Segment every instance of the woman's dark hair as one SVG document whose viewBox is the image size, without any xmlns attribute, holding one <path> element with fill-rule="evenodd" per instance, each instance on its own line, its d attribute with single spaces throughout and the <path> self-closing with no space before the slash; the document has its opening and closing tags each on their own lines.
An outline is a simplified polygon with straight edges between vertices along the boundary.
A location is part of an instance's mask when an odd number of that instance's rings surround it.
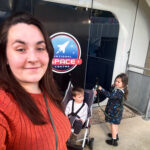
<svg viewBox="0 0 150 150">
<path fill-rule="evenodd" d="M 124 73 L 122 73 L 116 76 L 118 77 L 115 78 L 115 82 L 117 78 L 120 78 L 123 84 L 125 94 L 125 98 L 127 101 L 128 97 L 128 76 Z"/>
<path fill-rule="evenodd" d="M 62 110 L 61 102 L 62 98 L 60 94 L 53 78 L 52 65 L 52 60 L 54 53 L 54 51 L 51 43 L 47 33 L 42 24 L 35 18 L 30 14 L 26 12 L 18 12 L 14 14 L 13 14 L 5 20 L 0 29 L 0 88 L 4 90 L 9 93 L 11 93 L 14 98 L 27 116 L 34 124 L 45 124 L 46 122 L 44 117 L 34 102 L 32 98 L 18 82 L 15 78 L 9 67 L 9 65 L 7 65 L 6 48 L 7 43 L 8 39 L 8 34 L 10 27 L 19 23 L 31 24 L 37 26 L 35 27 L 39 28 L 45 40 L 47 50 L 49 57 L 49 62 L 48 67 L 44 75 L 40 81 L 39 83 L 40 89 L 46 93 L 49 97 L 56 105 L 58 107 Z"/>
</svg>

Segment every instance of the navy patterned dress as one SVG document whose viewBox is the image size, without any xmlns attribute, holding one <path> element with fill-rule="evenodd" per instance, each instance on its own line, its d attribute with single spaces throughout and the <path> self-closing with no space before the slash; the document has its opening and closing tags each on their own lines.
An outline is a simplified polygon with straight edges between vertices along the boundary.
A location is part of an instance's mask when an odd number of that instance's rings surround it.
<svg viewBox="0 0 150 150">
<path fill-rule="evenodd" d="M 120 122 L 122 118 L 123 111 L 123 107 L 124 91 L 122 89 L 118 89 L 114 87 L 113 86 L 110 92 L 109 92 L 104 89 L 101 90 L 101 91 L 105 96 L 109 98 L 105 109 L 105 120 L 110 123 L 113 124 L 120 124 Z"/>
</svg>

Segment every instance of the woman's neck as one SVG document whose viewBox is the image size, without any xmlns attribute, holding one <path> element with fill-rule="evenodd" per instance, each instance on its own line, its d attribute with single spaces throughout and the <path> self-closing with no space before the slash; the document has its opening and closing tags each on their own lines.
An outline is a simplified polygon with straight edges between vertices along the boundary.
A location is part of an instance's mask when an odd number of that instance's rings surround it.
<svg viewBox="0 0 150 150">
<path fill-rule="evenodd" d="M 32 83 L 27 83 L 23 82 L 25 83 L 21 83 L 21 86 L 29 93 L 36 93 L 34 94 L 39 93 L 41 93 L 41 89 L 39 88 L 39 84 L 37 83 L 38 84 Z"/>
</svg>

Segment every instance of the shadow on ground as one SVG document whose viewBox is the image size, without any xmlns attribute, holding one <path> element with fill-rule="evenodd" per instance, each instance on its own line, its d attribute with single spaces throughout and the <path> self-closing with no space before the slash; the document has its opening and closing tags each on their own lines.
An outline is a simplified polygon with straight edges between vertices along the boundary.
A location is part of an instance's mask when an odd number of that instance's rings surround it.
<svg viewBox="0 0 150 150">
<path fill-rule="evenodd" d="M 101 107 L 102 108 L 98 107 L 99 106 L 95 107 L 94 106 L 92 115 L 91 119 L 91 123 L 94 124 L 98 124 L 106 122 L 105 121 L 105 117 L 104 112 L 100 109 L 103 108 L 101 109 L 105 110 L 105 106 L 101 106 Z M 130 118 L 137 116 L 137 113 L 136 112 L 131 110 L 131 109 L 126 106 L 124 106 L 123 119 Z"/>
</svg>

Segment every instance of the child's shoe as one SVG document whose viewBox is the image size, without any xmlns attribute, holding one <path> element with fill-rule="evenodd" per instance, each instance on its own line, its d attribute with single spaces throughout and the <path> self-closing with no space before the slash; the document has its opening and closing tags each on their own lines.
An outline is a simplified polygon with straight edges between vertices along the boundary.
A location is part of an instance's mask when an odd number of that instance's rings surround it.
<svg viewBox="0 0 150 150">
<path fill-rule="evenodd" d="M 111 140 L 106 140 L 106 143 L 113 146 L 118 146 L 118 144 L 117 139 L 109 139 Z"/>
<path fill-rule="evenodd" d="M 108 137 L 112 138 L 112 134 L 110 133 L 106 134 L 108 135 Z M 116 140 L 119 141 L 119 137 L 117 133 L 116 138 Z"/>
</svg>

